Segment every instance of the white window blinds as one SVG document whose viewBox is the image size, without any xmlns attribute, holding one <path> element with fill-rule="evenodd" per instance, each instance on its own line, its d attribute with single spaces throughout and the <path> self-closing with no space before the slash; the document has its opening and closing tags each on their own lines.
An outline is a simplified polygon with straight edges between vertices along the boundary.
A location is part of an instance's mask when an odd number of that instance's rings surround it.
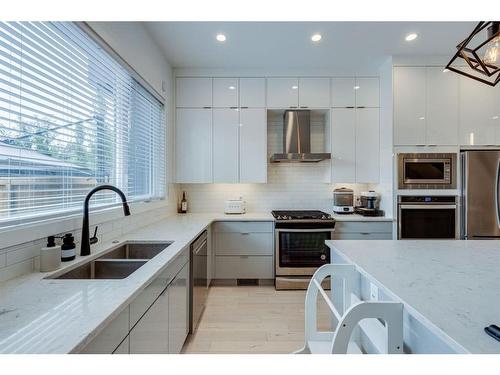
<svg viewBox="0 0 500 375">
<path fill-rule="evenodd" d="M 62 22 L 1 22 L 0 27 L 0 226 L 35 220 L 42 217 L 63 215 L 81 209 L 84 197 L 91 188 L 102 183 L 112 184 L 123 190 L 129 201 L 163 198 L 166 192 L 166 150 L 164 105 L 135 80 L 126 68 L 116 61 L 89 36 L 75 24 Z M 92 206 L 102 206 L 118 203 L 115 193 L 105 191 L 94 195 Z"/>
</svg>

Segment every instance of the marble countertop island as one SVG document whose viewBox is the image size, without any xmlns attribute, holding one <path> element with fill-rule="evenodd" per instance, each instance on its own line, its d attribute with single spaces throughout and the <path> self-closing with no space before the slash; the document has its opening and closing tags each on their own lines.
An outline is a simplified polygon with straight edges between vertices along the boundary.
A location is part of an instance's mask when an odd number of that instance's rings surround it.
<svg viewBox="0 0 500 375">
<path fill-rule="evenodd" d="M 500 353 L 500 343 L 486 334 L 483 329 L 490 324 L 500 325 L 500 241 L 423 240 L 419 241 L 408 240 L 402 241 L 334 241 L 327 241 L 327 245 L 332 249 L 332 259 L 340 258 L 355 265 L 361 274 L 381 288 L 393 299 L 403 302 L 406 310 L 414 317 L 423 322 L 437 335 L 441 335 L 459 352 L 482 353 Z"/>
</svg>

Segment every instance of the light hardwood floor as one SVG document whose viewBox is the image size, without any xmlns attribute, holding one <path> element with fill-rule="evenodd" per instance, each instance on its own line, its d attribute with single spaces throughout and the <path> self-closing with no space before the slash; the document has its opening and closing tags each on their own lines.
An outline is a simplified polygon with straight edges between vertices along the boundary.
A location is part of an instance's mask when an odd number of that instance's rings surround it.
<svg viewBox="0 0 500 375">
<path fill-rule="evenodd" d="M 290 353 L 303 347 L 304 343 L 304 311 L 305 291 L 276 291 L 274 286 L 250 286 L 228 287 L 218 286 L 210 288 L 207 305 L 196 333 L 188 338 L 182 352 L 185 353 Z M 328 326 L 327 307 L 319 305 L 318 327 L 323 329 Z"/>
</svg>

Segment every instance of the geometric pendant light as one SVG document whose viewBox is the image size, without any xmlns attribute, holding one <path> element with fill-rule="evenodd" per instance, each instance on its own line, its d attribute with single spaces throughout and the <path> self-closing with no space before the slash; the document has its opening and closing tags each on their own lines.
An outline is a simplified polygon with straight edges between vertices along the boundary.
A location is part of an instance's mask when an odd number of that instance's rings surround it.
<svg viewBox="0 0 500 375">
<path fill-rule="evenodd" d="M 446 67 L 447 69 L 484 83 L 491 86 L 495 86 L 500 80 L 500 21 L 481 21 L 467 38 L 457 45 L 457 51 Z"/>
</svg>

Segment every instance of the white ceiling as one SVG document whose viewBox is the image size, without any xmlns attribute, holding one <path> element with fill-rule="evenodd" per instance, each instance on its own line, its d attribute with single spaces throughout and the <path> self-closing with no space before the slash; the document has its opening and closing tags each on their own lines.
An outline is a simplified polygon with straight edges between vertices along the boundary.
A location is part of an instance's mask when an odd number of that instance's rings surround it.
<svg viewBox="0 0 500 375">
<path fill-rule="evenodd" d="M 146 22 L 145 26 L 163 52 L 170 64 L 175 68 L 206 68 L 257 69 L 288 68 L 296 69 L 315 68 L 342 69 L 346 67 L 354 69 L 378 66 L 392 55 L 450 55 L 454 53 L 455 46 L 469 34 L 475 26 L 475 22 Z M 414 42 L 406 42 L 403 37 L 411 32 L 418 32 L 419 36 Z M 321 33 L 323 37 L 319 43 L 313 44 L 310 39 L 312 33 Z M 225 43 L 215 41 L 216 33 L 223 33 L 228 37 Z"/>
</svg>

